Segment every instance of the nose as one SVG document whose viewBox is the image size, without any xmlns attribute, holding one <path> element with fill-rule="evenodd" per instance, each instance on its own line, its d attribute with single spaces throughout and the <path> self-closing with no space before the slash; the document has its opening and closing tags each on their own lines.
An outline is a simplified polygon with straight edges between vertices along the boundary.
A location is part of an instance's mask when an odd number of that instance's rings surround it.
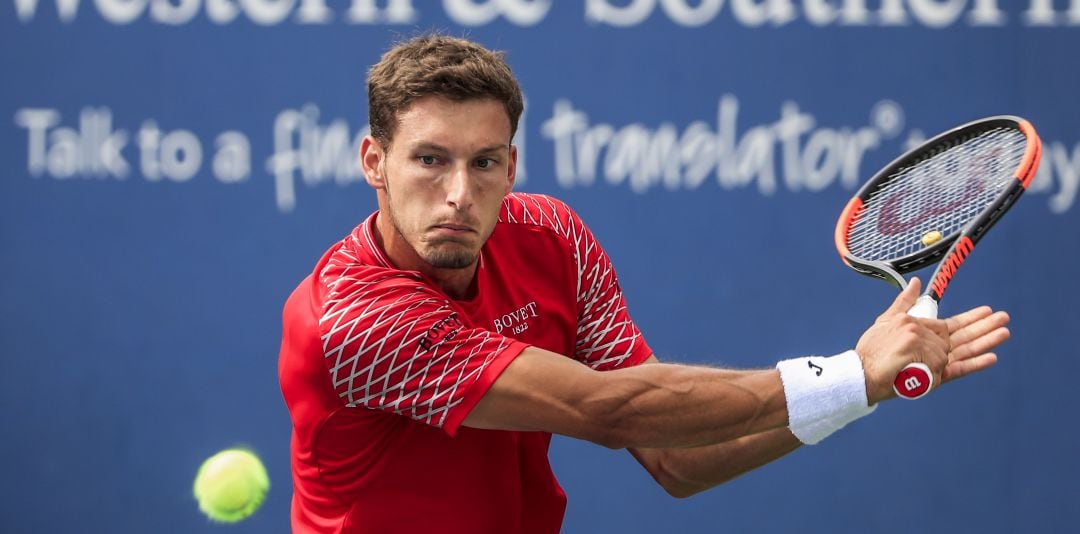
<svg viewBox="0 0 1080 534">
<path fill-rule="evenodd" d="M 467 165 L 459 165 L 454 168 L 447 180 L 447 184 L 446 199 L 448 204 L 460 211 L 467 210 L 472 207 L 474 200 L 472 189 L 472 182 Z"/>
</svg>

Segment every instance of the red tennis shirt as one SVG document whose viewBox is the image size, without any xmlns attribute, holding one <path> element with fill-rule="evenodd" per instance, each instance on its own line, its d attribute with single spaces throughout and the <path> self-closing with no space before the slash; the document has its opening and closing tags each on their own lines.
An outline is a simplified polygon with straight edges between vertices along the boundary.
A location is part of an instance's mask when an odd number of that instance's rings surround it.
<svg viewBox="0 0 1080 534">
<path fill-rule="evenodd" d="M 284 329 L 279 364 L 281 388 L 293 422 L 291 461 L 294 490 L 291 513 L 294 532 L 359 533 L 557 533 L 561 527 L 566 499 L 548 463 L 549 433 L 482 430 L 460 426 L 464 418 L 513 359 L 529 345 L 566 355 L 599 371 L 637 365 L 652 354 L 629 315 L 611 262 L 583 223 L 565 204 L 544 195 L 510 194 L 504 202 L 496 229 L 481 250 L 473 300 L 453 300 L 419 272 L 397 270 L 375 242 L 374 214 L 324 255 L 314 270 L 289 297 L 283 312 Z"/>
</svg>

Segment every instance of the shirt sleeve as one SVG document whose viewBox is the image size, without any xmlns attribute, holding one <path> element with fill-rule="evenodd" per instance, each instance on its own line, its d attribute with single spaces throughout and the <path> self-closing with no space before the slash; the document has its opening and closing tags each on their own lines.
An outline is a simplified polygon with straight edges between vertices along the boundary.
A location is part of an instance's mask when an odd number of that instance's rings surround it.
<svg viewBox="0 0 1080 534">
<path fill-rule="evenodd" d="M 568 206 L 560 205 L 565 211 L 565 235 L 571 242 L 577 274 L 577 301 L 578 317 L 574 358 L 596 370 L 600 371 L 637 365 L 653 354 L 631 317 L 613 265 L 609 257 L 582 220 Z"/>
<path fill-rule="evenodd" d="M 345 405 L 395 413 L 441 429 L 452 436 L 466 416 L 505 368 L 528 345 L 487 330 L 469 327 L 462 312 L 445 297 L 420 280 L 403 273 L 391 273 L 372 279 L 350 276 L 347 272 L 323 277 L 327 293 L 319 326 L 325 361 L 335 391 Z"/>
</svg>

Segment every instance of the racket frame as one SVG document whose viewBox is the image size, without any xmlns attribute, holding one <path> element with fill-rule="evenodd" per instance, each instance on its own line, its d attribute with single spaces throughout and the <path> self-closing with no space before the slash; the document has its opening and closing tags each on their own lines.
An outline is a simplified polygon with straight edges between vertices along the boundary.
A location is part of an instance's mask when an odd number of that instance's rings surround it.
<svg viewBox="0 0 1080 534">
<path fill-rule="evenodd" d="M 903 276 L 937 262 L 937 266 L 923 294 L 939 302 L 957 269 L 966 259 L 974 247 L 988 231 L 1015 203 L 1033 179 L 1041 156 L 1041 143 L 1032 125 L 1021 117 L 1002 115 L 972 121 L 941 133 L 895 159 L 864 184 L 846 205 L 837 224 L 834 236 L 837 248 L 845 264 L 859 273 L 886 281 L 902 289 L 908 284 Z M 912 165 L 937 152 L 931 149 L 951 142 L 975 131 L 995 128 L 1001 126 L 1016 127 L 1026 135 L 1027 143 L 1024 156 L 1014 175 L 1016 181 L 999 197 L 965 225 L 931 245 L 897 259 L 886 261 L 865 260 L 852 255 L 847 245 L 848 231 L 861 214 L 865 200 L 889 180 L 901 169 Z"/>
</svg>

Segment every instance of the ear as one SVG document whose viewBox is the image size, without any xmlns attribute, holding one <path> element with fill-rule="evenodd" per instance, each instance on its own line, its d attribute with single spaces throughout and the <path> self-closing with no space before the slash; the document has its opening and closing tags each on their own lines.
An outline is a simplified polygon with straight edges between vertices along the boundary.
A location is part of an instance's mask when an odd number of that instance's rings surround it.
<svg viewBox="0 0 1080 534">
<path fill-rule="evenodd" d="M 507 183 L 504 195 L 505 194 L 509 194 L 512 190 L 516 180 L 516 174 L 518 151 L 516 145 L 511 144 L 509 148 L 509 155 Z"/>
<path fill-rule="evenodd" d="M 369 134 L 363 138 L 360 147 L 359 154 L 360 164 L 367 183 L 374 189 L 385 189 L 385 178 L 381 172 L 384 161 L 386 157 L 386 152 L 377 140 Z"/>
</svg>

